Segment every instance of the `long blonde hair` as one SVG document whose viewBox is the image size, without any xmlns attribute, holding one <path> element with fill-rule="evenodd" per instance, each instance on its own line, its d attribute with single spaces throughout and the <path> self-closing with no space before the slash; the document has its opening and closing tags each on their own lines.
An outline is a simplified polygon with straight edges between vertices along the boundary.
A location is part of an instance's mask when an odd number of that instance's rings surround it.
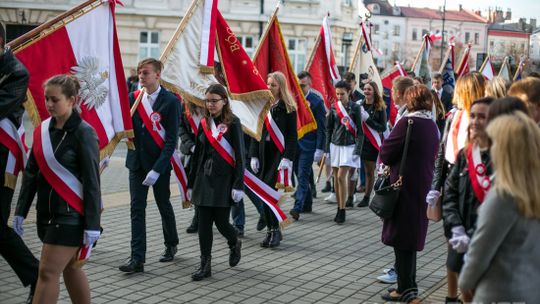
<svg viewBox="0 0 540 304">
<path fill-rule="evenodd" d="M 510 84 L 510 83 L 501 77 L 497 76 L 487 82 L 485 88 L 485 95 L 488 97 L 492 97 L 496 99 L 506 97 L 508 88 L 509 88 Z"/>
<path fill-rule="evenodd" d="M 296 103 L 289 90 L 288 87 L 286 79 L 283 73 L 276 71 L 277 72 L 269 73 L 267 77 L 267 78 L 271 78 L 273 79 L 278 83 L 279 87 L 279 99 L 283 100 L 286 106 L 288 114 L 294 111 L 296 111 L 297 107 L 296 108 Z"/>
<path fill-rule="evenodd" d="M 492 141 L 491 156 L 496 174 L 494 189 L 500 194 L 504 193 L 513 197 L 519 211 L 524 217 L 529 218 L 540 219 L 540 156 L 540 130 L 534 121 L 525 114 L 521 112 L 514 112 L 514 113 L 499 116 L 489 123 L 486 130 L 488 135 Z"/>
<path fill-rule="evenodd" d="M 460 109 L 465 110 L 469 115 L 471 106 L 473 101 L 478 99 L 484 97 L 485 91 L 485 81 L 482 75 L 476 72 L 472 72 L 459 78 L 456 83 L 453 100 L 452 102 Z"/>
</svg>

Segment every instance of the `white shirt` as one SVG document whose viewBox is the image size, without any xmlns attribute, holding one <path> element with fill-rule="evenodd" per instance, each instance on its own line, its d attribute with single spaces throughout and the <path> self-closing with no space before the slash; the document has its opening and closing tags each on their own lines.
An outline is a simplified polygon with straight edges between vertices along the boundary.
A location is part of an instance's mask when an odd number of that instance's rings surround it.
<svg viewBox="0 0 540 304">
<path fill-rule="evenodd" d="M 145 92 L 145 96 L 143 97 L 147 98 L 148 101 L 152 108 L 153 108 L 155 101 L 156 101 L 159 94 L 161 90 L 161 86 L 158 86 L 158 89 L 154 92 L 151 94 L 149 94 Z"/>
</svg>

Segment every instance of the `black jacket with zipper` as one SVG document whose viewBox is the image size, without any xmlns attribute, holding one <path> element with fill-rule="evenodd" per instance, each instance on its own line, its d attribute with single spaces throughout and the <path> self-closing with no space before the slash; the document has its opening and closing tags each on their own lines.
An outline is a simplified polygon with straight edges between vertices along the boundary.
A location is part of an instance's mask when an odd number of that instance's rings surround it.
<svg viewBox="0 0 540 304">
<path fill-rule="evenodd" d="M 84 215 L 80 214 L 66 203 L 64 199 L 56 192 L 41 173 L 32 150 L 23 175 L 23 179 L 20 194 L 16 208 L 15 215 L 26 217 L 37 191 L 37 222 L 41 224 L 49 224 L 82 225 L 84 229 L 93 230 L 99 230 L 100 226 L 101 201 L 99 167 L 99 153 L 98 138 L 93 128 L 81 118 L 77 112 L 73 111 L 61 130 L 54 128 L 55 119 L 51 118 L 49 129 L 52 147 L 56 158 L 60 164 L 76 177 L 83 186 L 83 205 Z"/>
<path fill-rule="evenodd" d="M 364 139 L 364 135 L 361 123 L 360 105 L 349 101 L 344 107 L 350 118 L 356 126 L 356 137 L 353 136 L 341 122 L 336 110 L 335 105 L 332 105 L 327 117 L 326 124 L 326 142 L 325 149 L 328 154 L 330 151 L 330 143 L 340 146 L 344 146 L 355 145 L 354 154 L 360 156 L 362 150 Z"/>
</svg>

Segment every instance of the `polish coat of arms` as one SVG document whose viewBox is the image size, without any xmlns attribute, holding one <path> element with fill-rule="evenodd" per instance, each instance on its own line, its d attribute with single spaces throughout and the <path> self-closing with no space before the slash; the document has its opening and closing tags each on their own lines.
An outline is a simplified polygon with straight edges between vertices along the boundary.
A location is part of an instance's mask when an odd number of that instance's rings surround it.
<svg viewBox="0 0 540 304">
<path fill-rule="evenodd" d="M 95 106 L 96 110 L 104 103 L 108 95 L 108 88 L 104 84 L 107 80 L 109 76 L 107 71 L 99 72 L 99 58 L 95 57 L 84 57 L 79 61 L 77 66 L 72 67 L 72 72 L 79 80 L 81 86 L 80 93 L 80 97 L 88 110 L 92 110 Z"/>
</svg>

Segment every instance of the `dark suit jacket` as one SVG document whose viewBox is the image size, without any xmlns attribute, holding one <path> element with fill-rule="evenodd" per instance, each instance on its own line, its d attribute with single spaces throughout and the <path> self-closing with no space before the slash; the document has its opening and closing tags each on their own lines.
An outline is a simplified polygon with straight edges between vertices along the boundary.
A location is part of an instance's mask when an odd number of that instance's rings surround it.
<svg viewBox="0 0 540 304">
<path fill-rule="evenodd" d="M 313 153 L 317 149 L 324 150 L 325 146 L 325 141 L 326 129 L 325 125 L 326 111 L 323 99 L 313 92 L 310 91 L 306 96 L 306 100 L 309 102 L 311 110 L 316 121 L 317 125 L 317 129 L 306 134 L 298 141 L 299 147 L 303 152 Z"/>
<path fill-rule="evenodd" d="M 192 201 L 196 206 L 219 207 L 230 207 L 233 203 L 231 195 L 232 189 L 243 190 L 244 188 L 243 180 L 245 165 L 245 156 L 244 138 L 240 121 L 235 115 L 233 121 L 228 127 L 228 130 L 223 134 L 223 138 L 227 140 L 234 150 L 235 156 L 235 167 L 232 167 L 214 148 L 208 140 L 201 126 L 199 128 L 195 150 L 192 156 L 192 168 L 189 173 L 188 180 L 188 188 L 193 189 L 192 197 Z M 215 118 L 215 124 L 219 125 L 221 121 L 220 118 Z"/>
<path fill-rule="evenodd" d="M 443 103 L 445 110 L 446 114 L 447 113 L 453 108 L 452 99 L 452 95 L 447 92 L 444 90 L 443 89 L 441 96 L 441 102 Z"/>
<path fill-rule="evenodd" d="M 153 170 L 161 174 L 168 172 L 172 169 L 170 159 L 176 147 L 178 138 L 180 103 L 179 99 L 173 94 L 162 87 L 160 92 L 152 108 L 154 112 L 158 112 L 161 116 L 161 124 L 166 132 L 163 150 L 156 144 L 144 125 L 142 120 L 137 111 L 132 117 L 133 125 L 135 150 L 128 150 L 126 161 L 126 167 L 131 170 L 142 170 L 146 172 Z M 135 102 L 134 93 L 129 93 L 130 106 Z"/>
</svg>

